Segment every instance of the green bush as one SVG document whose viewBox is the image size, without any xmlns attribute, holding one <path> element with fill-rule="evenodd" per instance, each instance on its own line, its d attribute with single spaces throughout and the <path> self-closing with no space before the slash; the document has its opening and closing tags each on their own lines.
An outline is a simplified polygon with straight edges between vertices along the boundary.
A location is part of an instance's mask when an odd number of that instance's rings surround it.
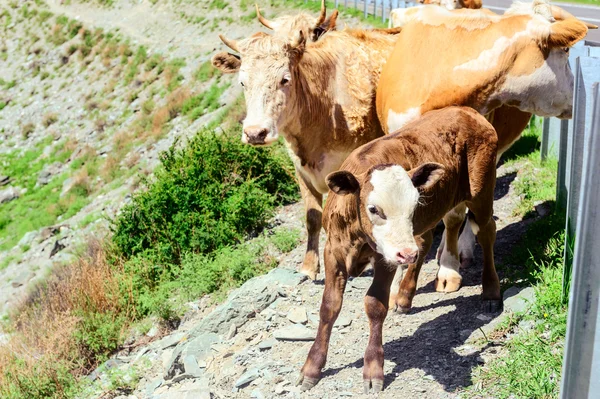
<svg viewBox="0 0 600 399">
<path fill-rule="evenodd" d="M 181 257 L 185 252 L 207 253 L 242 240 L 249 233 L 262 227 L 271 214 L 276 205 L 292 200 L 297 197 L 297 186 L 293 178 L 292 168 L 287 157 L 279 146 L 264 149 L 252 147 L 241 143 L 237 132 L 233 135 L 202 131 L 183 148 L 177 150 L 175 146 L 161 156 L 162 166 L 156 171 L 156 181 L 148 185 L 146 190 L 133 196 L 132 203 L 124 208 L 120 216 L 113 222 L 114 242 L 126 258 L 151 250 L 156 261 L 167 265 L 179 263 Z"/>
</svg>

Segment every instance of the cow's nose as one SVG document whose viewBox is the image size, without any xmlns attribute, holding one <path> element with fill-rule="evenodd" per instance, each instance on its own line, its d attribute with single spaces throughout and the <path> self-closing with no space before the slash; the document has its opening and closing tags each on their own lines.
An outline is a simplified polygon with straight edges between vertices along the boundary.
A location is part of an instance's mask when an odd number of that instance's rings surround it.
<svg viewBox="0 0 600 399">
<path fill-rule="evenodd" d="M 265 144 L 265 139 L 268 133 L 268 129 L 262 127 L 256 126 L 251 126 L 244 128 L 244 134 L 246 135 L 248 143 L 258 145 Z"/>
<path fill-rule="evenodd" d="M 418 255 L 418 251 L 407 248 L 405 248 L 397 253 L 397 259 L 399 263 L 404 264 L 411 264 L 416 262 Z"/>
<path fill-rule="evenodd" d="M 571 106 L 571 108 L 565 111 L 558 116 L 559 119 L 572 119 L 573 115 L 573 109 Z"/>
</svg>

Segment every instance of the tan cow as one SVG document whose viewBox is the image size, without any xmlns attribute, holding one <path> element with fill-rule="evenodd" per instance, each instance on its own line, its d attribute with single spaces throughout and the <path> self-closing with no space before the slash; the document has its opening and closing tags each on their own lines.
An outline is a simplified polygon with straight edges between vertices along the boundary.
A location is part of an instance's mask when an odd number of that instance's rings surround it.
<svg viewBox="0 0 600 399">
<path fill-rule="evenodd" d="M 530 114 L 571 118 L 573 95 L 573 76 L 568 63 L 568 50 L 575 43 L 585 37 L 588 27 L 574 17 L 552 23 L 545 14 L 517 14 L 501 16 L 479 11 L 451 12 L 439 7 L 425 5 L 412 21 L 404 27 L 393 52 L 383 70 L 377 94 L 377 112 L 385 132 L 393 132 L 428 111 L 452 104 L 471 106 L 482 114 L 487 114 L 504 105 L 518 108 L 524 123 Z M 462 279 L 459 272 L 460 260 L 456 243 L 459 226 L 453 232 L 447 225 L 445 250 L 441 255 L 436 290 L 448 292 L 458 290 Z M 499 154 L 506 150 L 520 135 L 522 129 L 499 132 Z M 428 74 L 427 79 L 402 79 L 407 76 L 420 76 L 429 65 L 435 65 L 436 73 Z M 394 299 L 399 307 L 409 308 L 412 299 L 400 296 Z M 455 213 L 454 217 L 462 222 L 465 213 Z M 450 44 L 461 43 L 456 48 Z"/>
<path fill-rule="evenodd" d="M 261 15 L 258 4 L 255 4 L 256 12 L 259 21 L 263 26 L 276 32 L 276 34 L 285 37 L 291 37 L 299 31 L 302 31 L 307 40 L 314 42 L 324 33 L 330 30 L 335 30 L 337 22 L 338 10 L 334 10 L 330 16 L 326 19 L 326 5 L 325 0 L 322 0 L 320 16 L 316 18 L 303 12 L 293 16 L 282 16 L 272 20 L 269 20 Z"/>
<path fill-rule="evenodd" d="M 374 98 L 381 68 L 393 47 L 395 36 L 379 31 L 357 30 L 346 30 L 338 32 L 328 32 L 315 43 L 307 43 L 302 30 L 289 40 L 285 35 L 257 34 L 238 43 L 221 37 L 229 47 L 241 54 L 241 57 L 227 53 L 216 54 L 213 58 L 213 65 L 226 73 L 239 72 L 239 82 L 244 88 L 247 116 L 243 123 L 242 142 L 256 145 L 265 145 L 275 142 L 282 134 L 296 168 L 299 183 L 307 213 L 308 242 L 306 255 L 300 271 L 314 279 L 319 271 L 319 236 L 322 225 L 322 197 L 328 190 L 325 180 L 326 175 L 338 169 L 348 154 L 357 147 L 383 134 L 375 110 Z"/>
<path fill-rule="evenodd" d="M 330 191 L 324 209 L 324 225 L 328 233 L 324 254 L 326 276 L 317 335 L 303 368 L 298 382 L 304 390 L 312 388 L 320 378 L 321 370 L 325 365 L 331 332 L 341 308 L 344 291 L 348 276 L 357 276 L 361 274 L 368 259 L 374 259 L 374 278 L 365 298 L 365 306 L 370 328 L 369 340 L 364 359 L 363 376 L 365 392 L 382 390 L 384 381 L 383 364 L 382 328 L 388 309 L 390 286 L 395 272 L 408 262 L 419 266 L 413 271 L 417 275 L 432 242 L 432 232 L 438 222 L 457 207 L 469 207 L 472 227 L 483 249 L 484 261 L 482 278 L 483 288 L 482 298 L 488 311 L 495 311 L 501 307 L 500 287 L 494 264 L 493 248 L 496 234 L 495 222 L 492 216 L 495 181 L 497 135 L 490 123 L 473 109 L 464 107 L 448 107 L 441 110 L 432 111 L 393 134 L 375 140 L 353 151 L 338 171 L 326 176 Z"/>
</svg>

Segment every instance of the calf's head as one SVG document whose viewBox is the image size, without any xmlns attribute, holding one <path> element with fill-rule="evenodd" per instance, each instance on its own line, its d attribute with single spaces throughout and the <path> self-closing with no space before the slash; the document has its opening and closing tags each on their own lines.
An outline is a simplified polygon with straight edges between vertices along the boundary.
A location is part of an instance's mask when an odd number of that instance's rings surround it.
<svg viewBox="0 0 600 399">
<path fill-rule="evenodd" d="M 377 165 L 371 168 L 367 173 L 356 176 L 347 171 L 339 171 L 329 174 L 326 180 L 330 189 L 337 195 L 354 195 L 356 199 L 358 217 L 361 229 L 371 246 L 384 257 L 387 262 L 393 265 L 397 265 L 413 263 L 417 260 L 419 249 L 413 236 L 413 216 L 421 197 L 421 193 L 433 187 L 444 174 L 444 169 L 442 165 L 435 163 L 426 163 L 406 172 L 400 165 L 388 164 Z"/>
<path fill-rule="evenodd" d="M 284 111 L 289 100 L 291 89 L 298 76 L 296 67 L 303 54 L 306 41 L 303 32 L 299 30 L 294 37 L 290 38 L 272 36 L 262 33 L 256 34 L 239 42 L 232 41 L 220 36 L 222 41 L 233 50 L 239 52 L 241 56 L 228 53 L 219 53 L 213 56 L 212 62 L 215 67 L 226 73 L 239 72 L 239 82 L 243 88 L 245 98 L 247 114 L 243 124 L 242 142 L 255 145 L 267 145 L 276 141 L 279 135 L 278 128 L 284 115 Z"/>
</svg>

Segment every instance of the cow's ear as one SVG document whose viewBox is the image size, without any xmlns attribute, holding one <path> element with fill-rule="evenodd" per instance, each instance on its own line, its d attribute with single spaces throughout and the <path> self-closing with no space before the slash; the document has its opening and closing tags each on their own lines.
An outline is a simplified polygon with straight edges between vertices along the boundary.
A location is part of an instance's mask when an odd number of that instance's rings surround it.
<svg viewBox="0 0 600 399">
<path fill-rule="evenodd" d="M 444 174 L 444 168 L 441 164 L 435 163 L 426 163 L 410 170 L 408 174 L 411 178 L 413 184 L 417 189 L 422 190 L 427 190 L 437 182 Z"/>
<path fill-rule="evenodd" d="M 352 173 L 345 171 L 338 171 L 329 174 L 326 178 L 327 185 L 333 192 L 339 195 L 345 195 L 354 193 L 358 191 L 360 187 L 358 181 Z"/>
<path fill-rule="evenodd" d="M 557 47 L 571 47 L 586 36 L 588 29 L 586 24 L 576 18 L 567 18 L 567 19 L 555 22 L 551 24 L 551 31 L 548 40 L 549 46 L 554 48 Z"/>
<path fill-rule="evenodd" d="M 239 56 L 230 53 L 224 52 L 215 54 L 212 58 L 212 65 L 224 73 L 234 73 L 239 71 L 241 65 L 241 61 Z"/>
</svg>

